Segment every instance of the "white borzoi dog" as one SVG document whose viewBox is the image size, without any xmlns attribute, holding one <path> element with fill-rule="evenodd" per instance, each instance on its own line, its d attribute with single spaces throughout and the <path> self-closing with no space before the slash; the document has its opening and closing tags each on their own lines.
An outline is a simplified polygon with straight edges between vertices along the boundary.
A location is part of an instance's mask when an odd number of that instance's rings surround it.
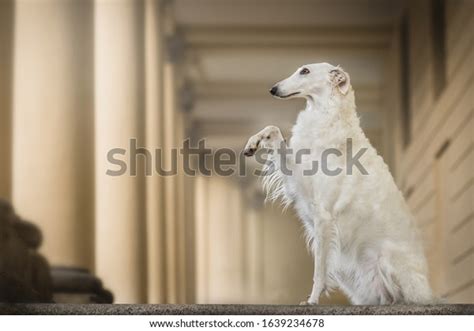
<svg viewBox="0 0 474 331">
<path fill-rule="evenodd" d="M 300 113 L 292 130 L 292 137 L 287 147 L 279 127 L 269 126 L 250 138 L 243 153 L 248 156 L 254 155 L 260 146 L 273 151 L 269 159 L 271 174 L 263 178 L 269 197 L 273 199 L 280 198 L 286 205 L 293 204 L 303 224 L 314 259 L 315 268 L 312 291 L 305 304 L 318 304 L 321 293 L 339 287 L 354 304 L 431 303 L 433 299 L 427 276 L 427 266 L 422 246 L 411 214 L 385 163 L 372 146 L 361 129 L 355 106 L 355 99 L 349 75 L 339 67 L 324 63 L 306 65 L 284 80 L 276 84 L 269 92 L 279 99 L 306 98 L 306 109 Z M 349 169 L 350 153 L 360 153 L 358 161 L 363 168 Z M 316 160 L 327 170 L 308 173 L 314 166 Z M 281 146 L 292 151 L 283 155 Z M 297 152 L 304 149 L 305 153 L 296 156 Z M 342 169 L 336 175 L 334 169 Z M 287 171 L 282 171 L 283 164 Z"/>
</svg>

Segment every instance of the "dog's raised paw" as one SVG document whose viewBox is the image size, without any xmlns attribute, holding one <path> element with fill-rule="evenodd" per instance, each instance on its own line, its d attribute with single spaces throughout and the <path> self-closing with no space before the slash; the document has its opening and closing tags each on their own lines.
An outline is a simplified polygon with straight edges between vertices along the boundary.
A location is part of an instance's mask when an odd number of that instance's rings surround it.
<svg viewBox="0 0 474 331">
<path fill-rule="evenodd" d="M 256 150 L 256 148 L 249 148 L 244 150 L 244 155 L 248 157 L 253 156 L 255 154 Z"/>
<path fill-rule="evenodd" d="M 256 152 L 260 143 L 260 139 L 258 137 L 254 136 L 250 138 L 244 149 L 244 155 L 248 157 L 253 156 Z"/>
</svg>

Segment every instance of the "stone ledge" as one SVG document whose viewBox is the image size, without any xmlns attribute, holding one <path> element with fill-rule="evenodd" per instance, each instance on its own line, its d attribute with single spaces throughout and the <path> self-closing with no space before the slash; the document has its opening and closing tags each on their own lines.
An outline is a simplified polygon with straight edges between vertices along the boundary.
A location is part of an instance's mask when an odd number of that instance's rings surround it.
<svg viewBox="0 0 474 331">
<path fill-rule="evenodd" d="M 425 306 L 411 305 L 369 306 L 351 306 L 331 305 L 309 306 L 270 305 L 178 305 L 114 304 L 0 304 L 0 315 L 7 315 L 132 315 L 247 315 L 340 315 L 465 315 L 474 315 L 474 305 L 470 304 L 442 305 L 429 305 Z"/>
</svg>

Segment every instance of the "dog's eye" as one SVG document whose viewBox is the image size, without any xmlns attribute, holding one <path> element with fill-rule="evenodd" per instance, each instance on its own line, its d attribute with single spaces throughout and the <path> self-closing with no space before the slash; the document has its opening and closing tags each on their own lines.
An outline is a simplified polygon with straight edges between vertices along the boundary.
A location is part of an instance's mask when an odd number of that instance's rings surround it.
<svg viewBox="0 0 474 331">
<path fill-rule="evenodd" d="M 305 68 L 303 68 L 302 70 L 301 68 L 300 75 L 306 75 L 310 73 L 309 69 Z"/>
</svg>

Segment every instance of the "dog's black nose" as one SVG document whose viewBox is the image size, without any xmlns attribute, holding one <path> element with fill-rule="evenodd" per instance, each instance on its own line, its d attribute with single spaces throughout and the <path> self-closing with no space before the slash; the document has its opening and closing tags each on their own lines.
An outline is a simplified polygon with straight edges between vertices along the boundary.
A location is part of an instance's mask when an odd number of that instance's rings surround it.
<svg viewBox="0 0 474 331">
<path fill-rule="evenodd" d="M 270 90 L 271 91 L 269 91 L 271 95 L 275 96 L 277 94 L 278 88 L 277 86 L 273 86 Z"/>
</svg>

